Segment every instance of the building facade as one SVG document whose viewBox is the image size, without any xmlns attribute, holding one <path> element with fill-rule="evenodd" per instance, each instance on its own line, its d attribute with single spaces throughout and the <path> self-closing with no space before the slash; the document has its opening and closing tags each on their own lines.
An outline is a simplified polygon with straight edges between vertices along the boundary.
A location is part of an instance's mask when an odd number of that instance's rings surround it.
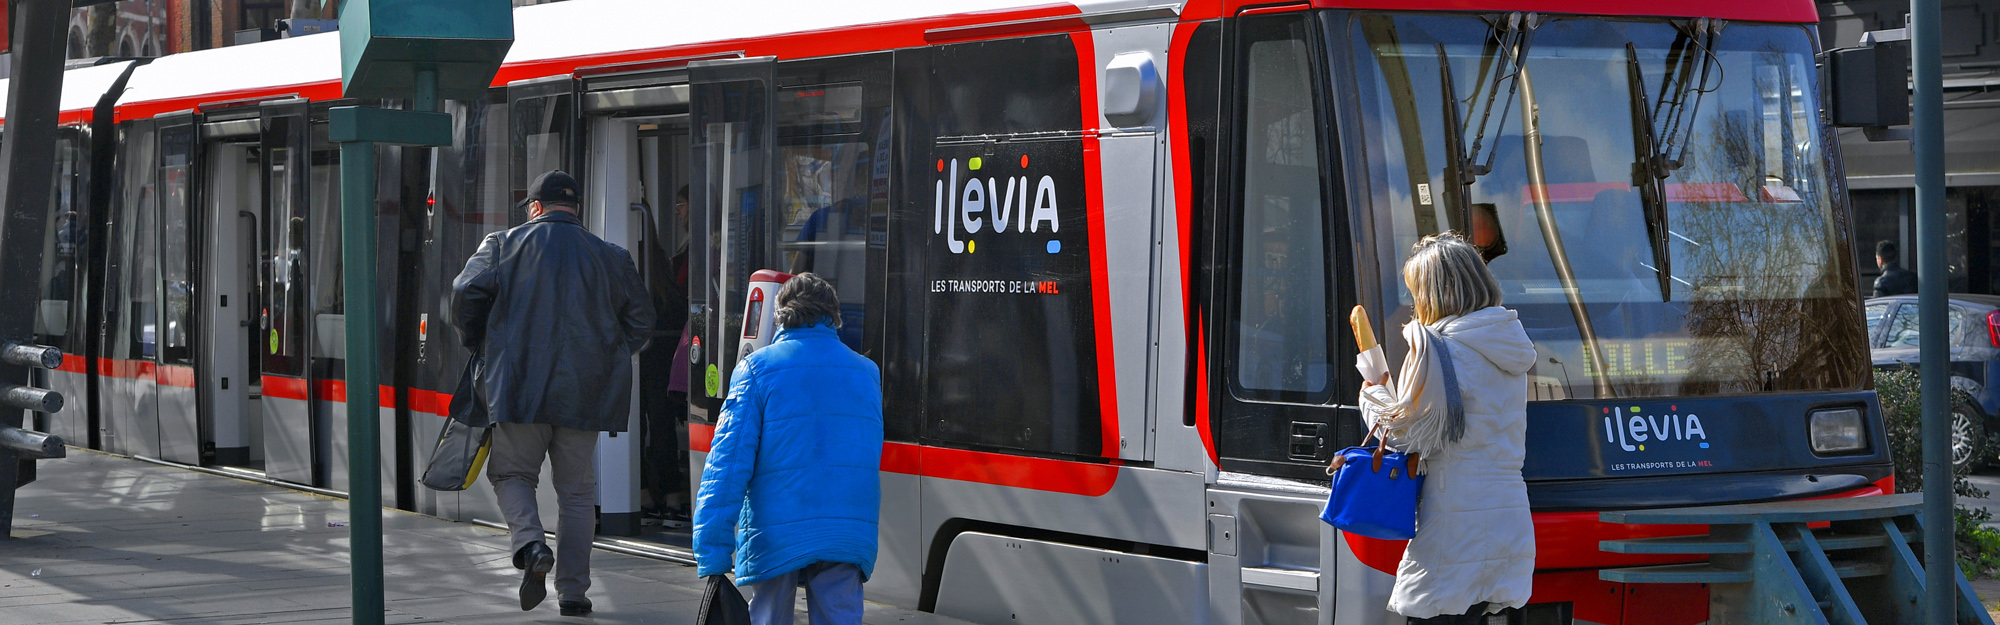
<svg viewBox="0 0 2000 625">
<path fill-rule="evenodd" d="M 105 57 L 148 57 L 255 42 L 287 36 L 314 34 L 335 28 L 340 0 L 128 0 L 76 9 L 70 21 L 68 55 L 72 60 Z M 511 0 L 515 6 L 546 3 L 557 0 Z"/>
<path fill-rule="evenodd" d="M 1947 173 L 1947 260 L 1952 292 L 2000 294 L 2000 221 L 1992 214 L 2000 199 L 2000 0 L 1945 0 L 1942 7 L 1945 161 Z M 1853 207 L 1855 246 L 1862 270 L 1860 288 L 1865 296 L 1872 292 L 1872 282 L 1880 273 L 1873 257 L 1878 241 L 1896 241 L 1903 266 L 1914 268 L 1914 161 L 1908 140 L 1871 141 L 1861 129 L 1841 129 L 1839 135 Z M 1899 0 L 1847 0 L 1820 3 L 1822 45 L 1828 49 L 1858 46 L 1863 32 L 1904 27 L 1909 4 Z"/>
</svg>

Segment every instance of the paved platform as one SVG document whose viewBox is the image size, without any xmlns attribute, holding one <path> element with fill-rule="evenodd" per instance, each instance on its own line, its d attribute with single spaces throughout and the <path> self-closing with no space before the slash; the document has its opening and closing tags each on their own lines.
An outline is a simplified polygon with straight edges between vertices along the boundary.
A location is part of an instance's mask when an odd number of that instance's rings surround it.
<svg viewBox="0 0 2000 625">
<path fill-rule="evenodd" d="M 350 622 L 346 502 L 293 490 L 74 449 L 68 459 L 41 462 L 38 481 L 19 492 L 13 540 L 0 540 L 0 624 L 125 623 L 221 624 Z M 505 533 L 486 527 L 391 511 L 384 518 L 387 623 L 693 624 L 702 586 L 691 567 L 602 551 L 593 554 L 593 617 L 560 617 L 553 596 L 532 613 L 518 610 L 519 572 L 512 568 Z M 962 621 L 870 603 L 864 620 L 869 624 L 956 625 Z"/>
</svg>

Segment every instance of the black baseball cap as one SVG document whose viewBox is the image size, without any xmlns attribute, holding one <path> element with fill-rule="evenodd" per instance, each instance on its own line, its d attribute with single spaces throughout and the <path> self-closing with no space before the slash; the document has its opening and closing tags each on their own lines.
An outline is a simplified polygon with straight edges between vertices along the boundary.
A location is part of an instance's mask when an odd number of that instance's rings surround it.
<svg viewBox="0 0 2000 625">
<path fill-rule="evenodd" d="M 578 183 L 571 175 L 559 170 L 552 170 L 538 177 L 530 186 L 527 200 L 575 206 L 580 204 L 580 188 Z"/>
</svg>

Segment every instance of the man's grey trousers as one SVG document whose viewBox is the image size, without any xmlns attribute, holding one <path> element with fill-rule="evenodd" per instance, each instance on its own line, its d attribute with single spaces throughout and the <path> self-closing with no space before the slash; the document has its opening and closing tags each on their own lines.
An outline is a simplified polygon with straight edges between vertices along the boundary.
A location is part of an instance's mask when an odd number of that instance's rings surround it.
<svg viewBox="0 0 2000 625">
<path fill-rule="evenodd" d="M 560 509 L 556 555 L 555 584 L 558 600 L 583 599 L 590 586 L 589 561 L 595 531 L 596 481 L 594 462 L 599 433 L 538 424 L 496 423 L 487 464 L 487 475 L 512 534 L 513 553 L 532 543 L 544 540 L 545 532 L 539 513 L 536 493 L 544 454 L 550 459 Z"/>
</svg>

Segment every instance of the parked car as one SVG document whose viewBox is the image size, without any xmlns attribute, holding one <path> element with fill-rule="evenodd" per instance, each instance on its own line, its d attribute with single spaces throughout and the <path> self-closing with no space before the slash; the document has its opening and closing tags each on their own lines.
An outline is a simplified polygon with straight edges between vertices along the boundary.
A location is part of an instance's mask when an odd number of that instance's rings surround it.
<svg viewBox="0 0 2000 625">
<path fill-rule="evenodd" d="M 2000 435 L 2000 423 L 1994 420 L 2000 413 L 2000 296 L 1969 294 L 1950 294 L 1948 320 L 1951 385 L 1971 395 L 1973 406 L 1953 402 L 1952 441 L 1953 463 L 1958 466 L 1977 466 L 1991 460 L 1988 435 Z M 1864 308 L 1873 364 L 1878 369 L 1917 364 L 1919 360 L 1919 333 L 1917 296 L 1898 295 L 1867 299 Z"/>
</svg>

